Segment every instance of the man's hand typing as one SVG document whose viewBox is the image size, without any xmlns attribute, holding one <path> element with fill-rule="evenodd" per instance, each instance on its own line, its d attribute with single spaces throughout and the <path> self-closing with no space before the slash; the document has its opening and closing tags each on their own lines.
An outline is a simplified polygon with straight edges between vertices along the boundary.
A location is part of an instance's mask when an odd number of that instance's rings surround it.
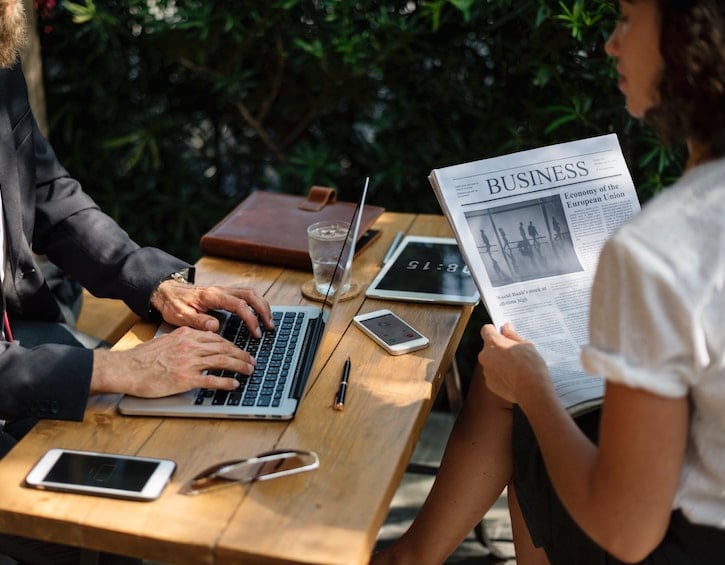
<svg viewBox="0 0 725 565">
<path fill-rule="evenodd" d="M 159 311 L 165 321 L 176 326 L 189 326 L 201 330 L 218 331 L 219 321 L 207 312 L 214 309 L 224 310 L 238 314 L 252 334 L 261 337 L 260 322 L 268 329 L 273 329 L 271 310 L 267 301 L 256 293 L 253 289 L 215 286 L 200 287 L 171 280 L 166 280 L 161 283 L 151 297 L 151 305 Z"/>
<path fill-rule="evenodd" d="M 254 372 L 255 360 L 251 355 L 213 332 L 197 330 L 189 327 L 182 327 L 125 351 L 94 350 L 94 364 L 90 389 L 91 394 L 120 393 L 143 397 L 160 397 L 187 391 L 199 387 L 232 390 L 238 387 L 237 379 L 201 374 L 208 369 L 221 369 L 248 374 Z"/>
</svg>

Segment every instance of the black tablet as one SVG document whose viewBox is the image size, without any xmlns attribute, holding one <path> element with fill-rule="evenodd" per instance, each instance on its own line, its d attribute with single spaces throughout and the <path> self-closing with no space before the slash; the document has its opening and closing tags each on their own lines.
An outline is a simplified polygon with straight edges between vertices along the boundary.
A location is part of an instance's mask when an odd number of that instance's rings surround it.
<svg viewBox="0 0 725 565">
<path fill-rule="evenodd" d="M 397 300 L 454 304 L 477 304 L 480 296 L 474 282 L 459 250 L 455 239 L 424 236 L 406 236 L 366 291 L 367 296 L 378 298 Z"/>
</svg>

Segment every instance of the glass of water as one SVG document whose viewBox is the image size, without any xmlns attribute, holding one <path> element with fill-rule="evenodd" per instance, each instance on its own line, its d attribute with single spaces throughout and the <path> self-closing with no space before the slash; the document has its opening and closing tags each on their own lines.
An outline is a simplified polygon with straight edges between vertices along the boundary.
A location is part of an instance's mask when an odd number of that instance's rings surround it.
<svg viewBox="0 0 725 565">
<path fill-rule="evenodd" d="M 341 271 L 345 265 L 338 265 L 342 249 L 350 228 L 349 222 L 331 220 L 327 220 L 311 224 L 307 230 L 308 236 L 309 252 L 312 264 L 316 291 L 322 295 L 333 294 L 339 289 L 331 288 L 333 276 L 336 268 Z M 350 289 L 350 279 L 340 282 L 342 294 Z M 336 283 L 342 272 L 338 272 L 336 276 Z"/>
</svg>

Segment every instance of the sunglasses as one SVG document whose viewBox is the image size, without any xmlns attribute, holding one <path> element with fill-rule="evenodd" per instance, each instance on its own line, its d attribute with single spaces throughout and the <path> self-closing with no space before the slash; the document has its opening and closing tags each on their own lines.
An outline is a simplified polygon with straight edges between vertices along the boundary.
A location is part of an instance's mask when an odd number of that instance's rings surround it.
<svg viewBox="0 0 725 565">
<path fill-rule="evenodd" d="M 198 474 L 181 488 L 180 493 L 188 495 L 194 495 L 203 493 L 236 484 L 244 484 L 272 479 L 313 470 L 319 468 L 319 459 L 317 453 L 310 451 L 288 450 L 278 450 L 264 453 L 252 458 L 221 463 L 213 466 Z"/>
</svg>

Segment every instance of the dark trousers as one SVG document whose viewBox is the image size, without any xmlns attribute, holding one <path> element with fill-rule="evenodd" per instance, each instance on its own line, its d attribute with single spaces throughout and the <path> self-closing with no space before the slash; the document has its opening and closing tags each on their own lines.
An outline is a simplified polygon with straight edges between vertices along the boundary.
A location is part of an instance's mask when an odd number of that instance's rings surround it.
<svg viewBox="0 0 725 565">
<path fill-rule="evenodd" d="M 543 458 L 528 420 L 518 406 L 514 406 L 513 429 L 513 480 L 523 515 L 535 546 L 544 548 L 552 565 L 620 565 L 620 561 L 608 554 L 586 535 L 571 518 L 558 497 L 545 469 Z M 725 562 L 725 530 L 691 523 L 678 509 L 672 514 L 668 531 L 663 541 L 641 564 L 648 565 L 719 565 Z M 597 443 L 600 411 L 598 410 L 575 418 L 577 424 L 587 437 Z"/>
</svg>

